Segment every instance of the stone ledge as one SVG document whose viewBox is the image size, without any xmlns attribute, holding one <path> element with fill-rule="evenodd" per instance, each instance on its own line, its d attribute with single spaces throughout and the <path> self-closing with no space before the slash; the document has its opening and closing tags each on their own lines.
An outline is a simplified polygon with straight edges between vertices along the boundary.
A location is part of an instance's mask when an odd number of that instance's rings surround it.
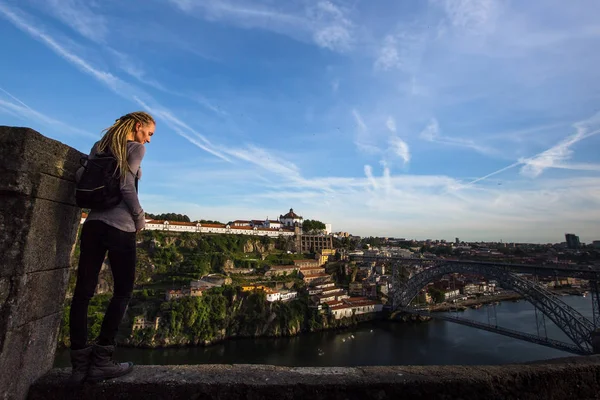
<svg viewBox="0 0 600 400">
<path fill-rule="evenodd" d="M 124 377 L 95 384 L 86 384 L 70 388 L 66 385 L 69 369 L 54 369 L 40 379 L 31 387 L 28 398 L 32 400 L 45 399 L 224 399 L 307 399 L 311 400 L 330 399 L 385 399 L 389 398 L 426 399 L 510 399 L 589 399 L 600 398 L 600 356 L 566 358 L 563 363 L 556 359 L 547 364 L 524 364 L 497 366 L 424 366 L 300 368 L 279 367 L 264 365 L 200 365 L 178 366 L 137 366 L 132 374 Z"/>
</svg>

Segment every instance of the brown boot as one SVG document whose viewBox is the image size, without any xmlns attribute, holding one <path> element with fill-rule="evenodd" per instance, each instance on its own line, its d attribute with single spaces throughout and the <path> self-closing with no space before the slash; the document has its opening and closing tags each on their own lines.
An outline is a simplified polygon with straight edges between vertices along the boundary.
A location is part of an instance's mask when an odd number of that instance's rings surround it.
<svg viewBox="0 0 600 400">
<path fill-rule="evenodd" d="M 72 367 L 72 373 L 69 379 L 69 384 L 81 384 L 86 378 L 91 364 L 92 352 L 92 347 L 90 346 L 83 349 L 75 350 L 71 350 L 70 355 Z"/>
<path fill-rule="evenodd" d="M 107 346 L 94 345 L 92 355 L 92 363 L 88 373 L 87 380 L 89 382 L 94 382 L 119 377 L 129 373 L 133 370 L 133 363 L 130 362 L 120 363 L 115 362 L 112 358 L 115 347 L 111 345 Z"/>
</svg>

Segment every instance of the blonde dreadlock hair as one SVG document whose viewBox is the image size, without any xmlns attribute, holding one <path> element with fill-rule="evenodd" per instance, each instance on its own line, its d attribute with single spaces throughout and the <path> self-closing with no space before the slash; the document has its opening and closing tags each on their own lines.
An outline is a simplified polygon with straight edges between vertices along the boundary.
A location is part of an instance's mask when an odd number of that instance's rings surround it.
<svg viewBox="0 0 600 400">
<path fill-rule="evenodd" d="M 120 169 L 121 179 L 124 179 L 129 168 L 127 160 L 127 138 L 130 132 L 134 132 L 136 124 L 138 122 L 144 125 L 155 122 L 151 114 L 141 111 L 130 113 L 125 115 L 116 120 L 112 126 L 104 130 L 105 134 L 100 141 L 98 147 L 98 151 L 103 152 L 110 151 L 117 160 Z"/>
</svg>

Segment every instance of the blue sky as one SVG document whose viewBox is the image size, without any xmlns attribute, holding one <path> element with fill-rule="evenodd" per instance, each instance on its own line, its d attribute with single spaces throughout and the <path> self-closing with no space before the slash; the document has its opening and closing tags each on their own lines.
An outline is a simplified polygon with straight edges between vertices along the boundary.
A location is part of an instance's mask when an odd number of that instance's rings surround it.
<svg viewBox="0 0 600 400">
<path fill-rule="evenodd" d="M 156 132 L 142 165 L 141 200 L 147 213 L 178 212 L 197 218 L 221 220 L 275 218 L 292 208 L 303 217 L 332 223 L 334 231 L 348 231 L 355 234 L 420 238 L 546 242 L 564 241 L 564 232 L 578 233 L 583 241 L 600 240 L 600 21 L 600 4 L 596 1 L 425 0 L 413 1 L 369 0 L 324 1 L 314 0 L 129 0 L 0 0 L 0 124 L 26 126 L 87 153 L 103 129 L 124 113 L 140 109 L 150 111 L 157 120 Z"/>
</svg>

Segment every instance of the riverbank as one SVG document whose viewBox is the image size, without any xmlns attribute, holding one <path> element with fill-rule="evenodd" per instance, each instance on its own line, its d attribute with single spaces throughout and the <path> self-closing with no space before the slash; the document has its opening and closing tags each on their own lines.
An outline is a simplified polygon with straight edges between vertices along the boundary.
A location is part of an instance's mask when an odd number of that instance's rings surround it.
<svg viewBox="0 0 600 400">
<path fill-rule="evenodd" d="M 470 299 L 455 303 L 443 303 L 431 306 L 429 308 L 431 312 L 463 311 L 469 308 L 478 308 L 484 305 L 497 302 L 510 301 L 518 301 L 523 299 L 523 296 L 515 292 L 507 291 L 497 295 L 481 296 L 475 299 Z M 560 296 L 587 296 L 588 290 L 584 288 L 560 288 L 549 290 L 554 294 Z"/>
<path fill-rule="evenodd" d="M 306 334 L 333 331 L 342 331 L 355 328 L 359 325 L 365 323 L 383 319 L 383 313 L 369 313 L 367 314 L 361 314 L 350 317 L 338 319 L 328 318 L 324 319 L 321 325 L 313 329 L 294 329 L 284 333 L 280 330 L 275 333 L 268 333 L 264 331 L 258 334 L 240 334 L 238 333 L 228 334 L 224 331 L 218 336 L 212 340 L 191 340 L 185 337 L 156 339 L 156 337 L 143 342 L 137 341 L 129 337 L 121 338 L 117 337 L 118 346 L 131 348 L 154 349 L 180 348 L 187 347 L 208 347 L 221 344 L 227 341 L 233 341 L 242 339 L 267 339 L 290 338 Z"/>
<path fill-rule="evenodd" d="M 446 321 L 433 320 L 427 323 L 417 323 L 383 320 L 360 323 L 354 327 L 303 334 L 292 337 L 280 337 L 234 338 L 209 346 L 189 346 L 151 349 L 117 346 L 116 360 L 133 361 L 136 365 L 193 364 L 265 364 L 295 367 L 305 366 L 318 367 L 372 365 L 476 365 L 487 364 L 494 365 L 533 361 L 569 355 L 558 350 Z M 535 308 L 529 303 L 522 300 L 517 302 L 508 301 L 496 308 L 497 320 L 504 328 L 525 332 L 536 332 Z M 570 306 L 575 308 L 587 318 L 592 318 L 592 305 L 590 297 L 568 296 L 561 299 Z M 463 317 L 484 323 L 488 321 L 487 306 L 477 309 L 468 309 Z M 68 349 L 58 351 L 55 367 L 69 367 L 70 361 Z M 548 337 L 559 339 L 562 331 L 547 320 Z"/>
<path fill-rule="evenodd" d="M 523 298 L 520 294 L 512 292 L 508 292 L 497 295 L 489 296 L 482 296 L 475 299 L 471 299 L 463 301 L 456 303 L 444 303 L 436 305 L 430 306 L 430 312 L 442 312 L 460 310 L 464 310 L 469 307 L 473 308 L 477 308 L 486 304 L 505 301 L 514 301 L 519 300 Z"/>
</svg>

